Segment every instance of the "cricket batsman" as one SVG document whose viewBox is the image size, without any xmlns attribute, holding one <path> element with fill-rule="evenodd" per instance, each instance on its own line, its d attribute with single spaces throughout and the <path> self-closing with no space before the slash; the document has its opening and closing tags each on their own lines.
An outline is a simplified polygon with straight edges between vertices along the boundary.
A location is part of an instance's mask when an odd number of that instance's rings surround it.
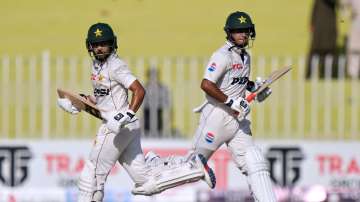
<svg viewBox="0 0 360 202">
<path fill-rule="evenodd" d="M 246 117 L 250 111 L 250 105 L 245 98 L 246 91 L 253 92 L 265 82 L 260 77 L 254 82 L 249 80 L 250 70 L 251 70 L 250 55 L 246 52 L 247 48 L 251 47 L 256 35 L 255 26 L 247 13 L 237 11 L 230 14 L 227 18 L 224 29 L 226 34 L 226 40 L 225 44 L 213 53 L 206 67 L 203 79 L 201 83 L 201 89 L 206 93 L 206 100 L 204 104 L 193 111 L 201 112 L 199 125 L 197 129 L 193 143 L 193 149 L 196 153 L 201 154 L 208 160 L 212 155 L 222 144 L 226 144 L 239 170 L 247 176 L 249 186 L 255 201 L 262 202 L 275 202 L 276 198 L 273 191 L 267 163 L 259 148 L 254 144 L 250 127 L 250 122 Z M 256 101 L 261 102 L 269 96 L 272 90 L 267 88 L 256 96 Z"/>
<path fill-rule="evenodd" d="M 79 190 L 78 199 L 79 202 L 99 202 L 103 201 L 104 195 L 104 188 L 106 180 L 110 171 L 117 161 L 121 164 L 135 183 L 134 194 L 150 195 L 158 193 L 175 186 L 204 179 L 212 189 L 215 185 L 215 177 L 211 169 L 207 166 L 205 158 L 200 154 L 189 154 L 188 158 L 182 161 L 160 162 L 156 164 L 146 164 L 142 150 L 140 140 L 141 133 L 139 120 L 135 115 L 141 105 L 145 94 L 145 90 L 141 84 L 131 72 L 125 62 L 118 57 L 117 52 L 117 39 L 112 29 L 108 24 L 102 23 L 97 23 L 89 27 L 86 42 L 86 47 L 93 61 L 91 79 L 94 91 L 92 96 L 85 96 L 88 100 L 92 102 L 100 109 L 102 117 L 105 119 L 99 129 L 93 146 L 79 178 L 78 185 Z M 64 110 L 72 114 L 77 114 L 80 110 L 75 107 L 68 98 L 58 98 L 58 105 Z M 128 99 L 128 90 L 133 94 L 129 104 Z"/>
</svg>

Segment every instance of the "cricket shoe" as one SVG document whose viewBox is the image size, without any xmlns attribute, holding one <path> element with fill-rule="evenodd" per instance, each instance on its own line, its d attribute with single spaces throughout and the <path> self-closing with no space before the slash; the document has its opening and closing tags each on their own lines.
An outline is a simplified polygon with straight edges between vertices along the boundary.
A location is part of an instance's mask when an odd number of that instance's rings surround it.
<svg viewBox="0 0 360 202">
<path fill-rule="evenodd" d="M 201 162 L 204 169 L 204 175 L 203 179 L 208 185 L 211 189 L 215 188 L 216 184 L 216 179 L 215 174 L 212 168 L 209 167 L 207 163 L 207 159 L 201 154 L 198 154 L 197 156 L 200 161 Z"/>
</svg>

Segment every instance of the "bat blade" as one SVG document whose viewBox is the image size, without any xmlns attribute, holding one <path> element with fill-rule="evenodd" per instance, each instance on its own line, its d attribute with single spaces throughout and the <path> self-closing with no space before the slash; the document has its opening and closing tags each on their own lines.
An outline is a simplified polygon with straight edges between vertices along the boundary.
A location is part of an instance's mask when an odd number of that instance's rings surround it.
<svg viewBox="0 0 360 202">
<path fill-rule="evenodd" d="M 59 97 L 62 98 L 66 98 L 70 100 L 75 107 L 84 111 L 101 120 L 104 120 L 102 116 L 101 115 L 101 111 L 92 103 L 86 99 L 79 95 L 62 89 L 59 89 L 58 87 L 57 92 Z"/>
<path fill-rule="evenodd" d="M 271 73 L 269 77 L 268 77 L 263 85 L 258 89 L 254 92 L 250 94 L 246 97 L 246 99 L 248 102 L 252 102 L 255 98 L 257 94 L 261 92 L 266 88 L 268 87 L 274 82 L 290 71 L 292 68 L 289 66 L 288 66 L 281 69 L 275 71 Z"/>
</svg>

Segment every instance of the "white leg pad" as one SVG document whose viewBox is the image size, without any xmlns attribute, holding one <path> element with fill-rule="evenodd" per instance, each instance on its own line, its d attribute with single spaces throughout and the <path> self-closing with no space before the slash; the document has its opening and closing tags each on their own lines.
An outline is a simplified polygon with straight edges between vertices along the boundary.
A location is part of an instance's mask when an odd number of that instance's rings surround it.
<svg viewBox="0 0 360 202">
<path fill-rule="evenodd" d="M 247 148 L 245 157 L 248 174 L 248 181 L 255 201 L 260 202 L 276 202 L 276 198 L 275 194 L 273 190 L 267 163 L 266 162 L 264 157 L 259 148 L 253 146 L 248 148 Z"/>
<path fill-rule="evenodd" d="M 95 175 L 96 183 L 96 189 L 94 191 L 92 201 L 97 202 L 102 202 L 104 197 L 104 187 L 107 176 L 108 175 Z"/>
<path fill-rule="evenodd" d="M 85 163 L 84 167 L 79 178 L 78 183 L 79 194 L 78 195 L 78 202 L 88 202 L 92 201 L 93 193 L 96 188 L 95 169 L 95 167 L 91 161 L 87 160 Z"/>
<path fill-rule="evenodd" d="M 96 190 L 93 195 L 92 200 L 92 202 L 102 202 L 104 197 L 104 191 L 102 190 Z"/>
</svg>

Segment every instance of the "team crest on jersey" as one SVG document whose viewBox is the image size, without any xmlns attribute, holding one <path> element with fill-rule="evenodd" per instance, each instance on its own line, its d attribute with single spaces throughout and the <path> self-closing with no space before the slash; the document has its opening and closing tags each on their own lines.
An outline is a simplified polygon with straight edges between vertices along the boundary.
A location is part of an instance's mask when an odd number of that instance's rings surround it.
<svg viewBox="0 0 360 202">
<path fill-rule="evenodd" d="M 214 139 L 214 134 L 210 132 L 208 132 L 205 137 L 205 141 L 209 143 L 213 143 Z"/>
<path fill-rule="evenodd" d="M 101 75 L 91 74 L 91 80 L 98 81 L 102 81 L 104 78 L 104 76 L 100 74 Z"/>
<path fill-rule="evenodd" d="M 212 72 L 216 70 L 216 63 L 214 62 L 208 67 L 208 71 Z"/>
</svg>

